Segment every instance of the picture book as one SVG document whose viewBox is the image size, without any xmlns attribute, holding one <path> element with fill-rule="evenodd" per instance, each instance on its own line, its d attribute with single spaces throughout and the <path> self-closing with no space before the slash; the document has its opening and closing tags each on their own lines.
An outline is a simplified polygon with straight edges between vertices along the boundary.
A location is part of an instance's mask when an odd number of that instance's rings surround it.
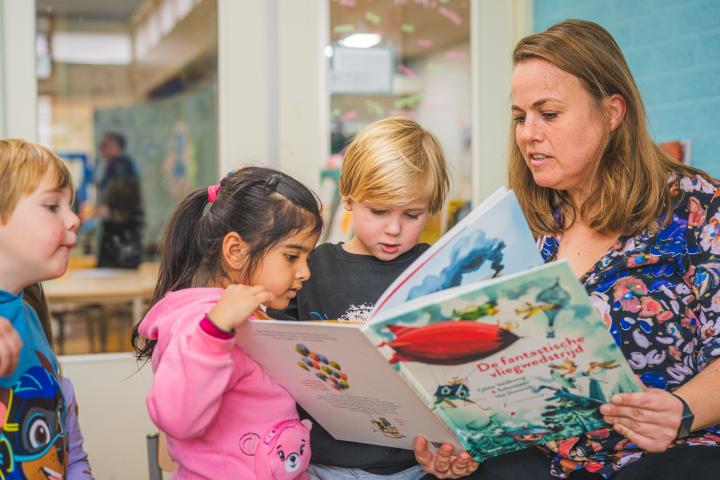
<svg viewBox="0 0 720 480">
<path fill-rule="evenodd" d="M 607 427 L 597 409 L 615 393 L 641 391 L 641 386 L 584 289 L 564 260 L 485 282 L 471 284 L 411 301 L 375 318 L 363 330 L 371 342 L 431 409 L 451 428 L 460 444 L 478 460 Z"/>
<path fill-rule="evenodd" d="M 642 389 L 583 288 L 565 261 L 543 264 L 513 192 L 502 189 L 473 211 L 414 262 L 382 295 L 367 323 L 251 320 L 238 330 L 237 342 L 291 393 L 298 403 L 336 439 L 410 449 L 415 437 L 421 434 L 436 446 L 446 442 L 468 451 L 478 460 L 606 427 L 597 409 L 615 393 Z"/>
</svg>

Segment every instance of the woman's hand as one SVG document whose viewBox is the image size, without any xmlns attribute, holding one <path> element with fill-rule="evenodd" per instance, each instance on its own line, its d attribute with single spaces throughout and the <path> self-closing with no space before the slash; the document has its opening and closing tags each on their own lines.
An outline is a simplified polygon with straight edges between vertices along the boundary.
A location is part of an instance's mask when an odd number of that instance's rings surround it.
<svg viewBox="0 0 720 480">
<path fill-rule="evenodd" d="M 455 479 L 464 477 L 472 473 L 477 470 L 479 463 L 472 459 L 468 453 L 464 451 L 457 455 L 453 455 L 453 446 L 446 444 L 443 445 L 434 453 L 429 450 L 429 446 L 427 440 L 422 437 L 417 437 L 413 445 L 416 459 L 418 463 L 424 471 L 433 475 L 440 479 Z"/>
<path fill-rule="evenodd" d="M 219 328 L 226 331 L 231 332 L 246 321 L 250 315 L 262 305 L 272 301 L 275 297 L 262 286 L 250 286 L 235 284 L 227 286 L 219 301 L 208 313 L 210 320 Z"/>
<path fill-rule="evenodd" d="M 614 430 L 627 438 L 640 448 L 648 452 L 663 452 L 675 441 L 682 417 L 683 406 L 681 401 L 670 393 L 660 389 L 647 389 L 643 392 L 616 394 L 611 399 L 611 403 L 600 406 L 600 411 L 604 416 L 605 421 L 613 425 Z"/>
<path fill-rule="evenodd" d="M 21 349 L 23 344 L 17 332 L 10 322 L 5 317 L 0 317 L 0 376 L 10 376 L 16 369 Z"/>
</svg>

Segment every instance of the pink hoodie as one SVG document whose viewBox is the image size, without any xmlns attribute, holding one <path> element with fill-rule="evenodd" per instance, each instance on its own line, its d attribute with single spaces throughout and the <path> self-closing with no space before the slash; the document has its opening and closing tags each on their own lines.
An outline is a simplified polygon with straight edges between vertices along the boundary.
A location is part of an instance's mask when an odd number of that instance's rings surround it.
<svg viewBox="0 0 720 480">
<path fill-rule="evenodd" d="M 260 366 L 237 345 L 233 338 L 221 339 L 208 333 L 199 326 L 205 315 L 221 297 L 223 290 L 215 288 L 192 288 L 169 293 L 149 311 L 140 326 L 140 334 L 145 338 L 158 340 L 152 358 L 154 380 L 146 402 L 151 418 L 158 428 L 167 434 L 169 454 L 179 465 L 172 479 L 255 479 L 254 450 L 279 434 L 273 427 L 285 420 L 298 420 L 295 402 L 283 388 L 262 371 Z M 291 450 L 300 463 L 292 466 L 297 472 L 284 478 L 292 478 L 306 468 L 310 454 L 309 444 Z M 279 456 L 287 464 L 289 451 Z"/>
</svg>

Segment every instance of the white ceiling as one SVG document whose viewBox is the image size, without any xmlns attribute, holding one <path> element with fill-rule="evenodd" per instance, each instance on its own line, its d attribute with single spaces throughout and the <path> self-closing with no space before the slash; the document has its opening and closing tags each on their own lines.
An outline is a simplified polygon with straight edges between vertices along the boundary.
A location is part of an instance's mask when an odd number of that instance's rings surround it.
<svg viewBox="0 0 720 480">
<path fill-rule="evenodd" d="M 417 0 L 413 2 L 398 0 L 384 0 L 374 2 L 355 0 L 349 3 L 350 7 L 345 7 L 341 0 L 333 0 L 330 4 L 330 16 L 331 42 L 337 42 L 347 35 L 333 30 L 338 25 L 353 25 L 353 31 L 373 33 L 380 33 L 384 40 L 394 45 L 403 58 L 410 58 L 427 55 L 435 51 L 442 51 L 461 43 L 469 44 L 470 40 L 469 18 L 472 0 L 447 0 L 440 2 L 425 0 Z M 462 20 L 457 25 L 440 13 L 443 9 L 450 10 Z M 409 34 L 401 29 L 404 24 L 413 25 L 413 31 Z M 419 39 L 430 40 L 430 46 L 422 46 L 417 43 Z M 371 21 L 369 17 L 374 14 L 375 18 Z"/>
</svg>

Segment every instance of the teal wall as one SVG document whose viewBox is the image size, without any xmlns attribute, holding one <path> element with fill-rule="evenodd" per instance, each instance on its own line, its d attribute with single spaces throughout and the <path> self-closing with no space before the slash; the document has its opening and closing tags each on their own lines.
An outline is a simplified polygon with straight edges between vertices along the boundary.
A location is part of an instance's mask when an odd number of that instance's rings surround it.
<svg viewBox="0 0 720 480">
<path fill-rule="evenodd" d="M 136 162 L 141 174 L 146 215 L 145 243 L 156 243 L 160 240 L 168 218 L 179 201 L 195 188 L 216 183 L 218 178 L 217 85 L 213 83 L 201 86 L 189 92 L 169 98 L 126 107 L 97 110 L 94 116 L 94 128 L 97 146 L 104 131 L 112 130 L 125 134 L 128 141 L 127 151 Z"/>
<path fill-rule="evenodd" d="M 540 31 L 563 19 L 578 18 L 595 21 L 603 26 L 614 36 L 624 53 L 642 94 L 648 113 L 652 133 L 656 141 L 691 140 L 691 164 L 708 172 L 715 177 L 720 177 L 720 124 L 717 120 L 720 109 L 720 0 L 534 0 L 534 31 Z"/>
</svg>

